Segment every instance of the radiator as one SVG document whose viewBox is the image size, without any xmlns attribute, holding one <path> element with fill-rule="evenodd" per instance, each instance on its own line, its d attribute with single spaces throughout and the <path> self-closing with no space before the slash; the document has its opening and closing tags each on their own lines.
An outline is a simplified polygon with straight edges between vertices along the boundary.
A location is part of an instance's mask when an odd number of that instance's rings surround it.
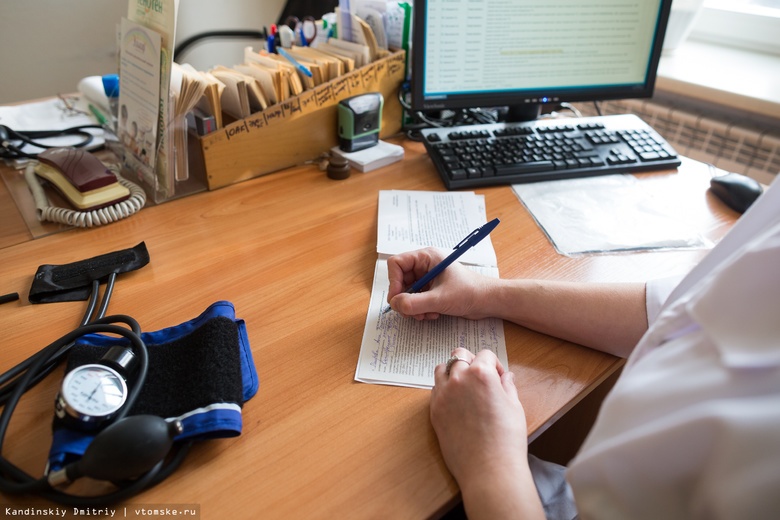
<svg viewBox="0 0 780 520">
<path fill-rule="evenodd" d="M 703 114 L 676 107 L 671 107 L 649 100 L 622 100 L 602 102 L 600 106 L 603 114 L 634 113 L 651 126 L 671 144 L 680 154 L 715 166 L 720 169 L 745 174 L 765 184 L 771 183 L 780 171 L 780 133 L 729 121 L 716 119 Z M 585 115 L 597 115 L 593 104 L 581 103 L 576 106 Z"/>
</svg>

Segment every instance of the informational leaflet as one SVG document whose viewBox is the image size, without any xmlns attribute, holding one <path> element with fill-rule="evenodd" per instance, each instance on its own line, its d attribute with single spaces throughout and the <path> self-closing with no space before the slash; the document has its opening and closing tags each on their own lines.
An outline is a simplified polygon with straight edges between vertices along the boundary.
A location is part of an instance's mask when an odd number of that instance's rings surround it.
<svg viewBox="0 0 780 520">
<path fill-rule="evenodd" d="M 179 0 L 129 0 L 128 5 L 128 19 L 157 33 L 160 37 L 159 53 L 157 60 L 159 86 L 156 98 L 158 105 L 158 115 L 156 141 L 155 160 L 149 169 L 143 164 L 129 162 L 126 167 L 142 176 L 145 182 L 154 188 L 156 199 L 167 199 L 174 195 L 175 185 L 175 168 L 173 144 L 174 120 L 170 105 L 171 101 L 170 87 L 176 24 Z M 120 83 L 126 73 L 120 64 Z M 120 87 L 120 105 L 123 95 L 123 83 Z"/>
<path fill-rule="evenodd" d="M 433 373 L 435 366 L 446 361 L 455 347 L 463 347 L 475 353 L 483 349 L 492 350 L 504 366 L 508 366 L 503 321 L 498 319 L 471 320 L 444 315 L 436 320 L 419 321 L 402 317 L 393 311 L 385 312 L 389 285 L 387 259 L 390 255 L 430 246 L 450 250 L 473 231 L 487 222 L 484 197 L 467 192 L 382 191 L 379 195 L 378 237 L 377 246 L 379 258 L 376 264 L 371 296 L 355 379 L 360 382 L 424 388 L 431 388 L 434 383 Z M 460 261 L 472 269 L 486 276 L 499 277 L 495 252 L 488 236 L 479 245 L 462 256 Z"/>
<path fill-rule="evenodd" d="M 160 34 L 124 17 L 121 22 L 120 77 L 120 102 L 118 134 L 126 153 L 145 168 L 153 170 L 156 158 L 158 127 L 160 108 L 160 64 L 161 38 Z"/>
</svg>

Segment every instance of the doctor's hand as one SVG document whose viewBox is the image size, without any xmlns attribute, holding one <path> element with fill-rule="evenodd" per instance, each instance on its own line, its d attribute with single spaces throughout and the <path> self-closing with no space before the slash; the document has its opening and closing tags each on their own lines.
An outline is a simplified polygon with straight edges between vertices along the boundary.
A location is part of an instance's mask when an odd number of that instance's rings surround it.
<svg viewBox="0 0 780 520">
<path fill-rule="evenodd" d="M 445 252 L 432 248 L 427 248 L 392 256 L 387 260 L 389 281 L 388 302 L 393 309 L 404 317 L 413 317 L 418 320 L 437 319 L 441 314 L 476 319 L 487 317 L 482 308 L 481 302 L 489 289 L 491 279 L 474 272 L 457 262 L 453 263 L 431 282 L 428 287 L 419 293 L 409 294 L 405 291 L 432 269 L 446 257 Z"/>
<path fill-rule="evenodd" d="M 492 351 L 484 350 L 475 355 L 461 347 L 452 352 L 454 361 L 437 366 L 434 371 L 435 385 L 431 393 L 430 408 L 430 419 L 436 433 L 445 463 L 461 489 L 468 518 L 543 518 L 544 516 L 528 464 L 527 453 L 527 427 L 524 409 L 518 397 L 513 374 L 504 368 Z"/>
</svg>

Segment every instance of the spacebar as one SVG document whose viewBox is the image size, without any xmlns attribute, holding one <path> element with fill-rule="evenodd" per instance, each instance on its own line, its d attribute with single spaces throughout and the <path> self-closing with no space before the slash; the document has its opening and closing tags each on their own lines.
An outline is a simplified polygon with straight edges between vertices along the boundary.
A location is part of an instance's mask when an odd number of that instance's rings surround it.
<svg viewBox="0 0 780 520">
<path fill-rule="evenodd" d="M 506 175 L 523 174 L 555 170 L 552 161 L 540 161 L 538 162 L 518 163 L 506 165 L 500 165 L 495 167 L 496 171 L 496 175 Z"/>
</svg>

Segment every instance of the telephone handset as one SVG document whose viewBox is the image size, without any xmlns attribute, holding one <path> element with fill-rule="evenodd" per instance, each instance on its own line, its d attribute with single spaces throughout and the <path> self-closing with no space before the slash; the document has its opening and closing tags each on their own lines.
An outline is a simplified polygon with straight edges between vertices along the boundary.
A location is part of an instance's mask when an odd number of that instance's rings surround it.
<svg viewBox="0 0 780 520">
<path fill-rule="evenodd" d="M 143 189 L 112 172 L 95 156 L 86 150 L 71 147 L 49 148 L 37 155 L 38 163 L 30 162 L 25 172 L 25 178 L 34 197 L 39 219 L 80 227 L 92 227 L 113 222 L 134 214 L 145 205 L 146 195 Z M 76 210 L 51 206 L 37 178 L 43 179 L 55 188 Z"/>
<path fill-rule="evenodd" d="M 37 176 L 47 181 L 76 208 L 83 211 L 97 209 L 126 200 L 130 197 L 130 190 L 119 183 L 116 177 L 98 158 L 83 149 L 69 148 L 50 148 L 38 154 L 39 164 L 34 168 Z"/>
</svg>

